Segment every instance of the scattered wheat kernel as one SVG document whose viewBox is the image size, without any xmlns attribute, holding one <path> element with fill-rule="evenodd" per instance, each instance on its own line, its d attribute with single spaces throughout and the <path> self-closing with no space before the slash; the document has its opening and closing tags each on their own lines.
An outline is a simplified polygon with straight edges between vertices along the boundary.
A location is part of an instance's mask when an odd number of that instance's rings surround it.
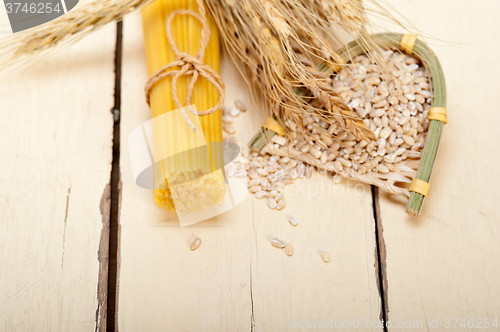
<svg viewBox="0 0 500 332">
<path fill-rule="evenodd" d="M 269 174 L 268 170 L 267 170 L 263 168 L 257 168 L 256 170 L 259 175 L 262 176 L 267 176 Z"/>
<path fill-rule="evenodd" d="M 281 239 L 274 237 L 271 239 L 271 243 L 274 247 L 279 248 L 281 249 L 285 247 L 285 244 Z"/>
<path fill-rule="evenodd" d="M 241 111 L 237 108 L 233 108 L 229 111 L 229 115 L 233 116 L 231 117 L 236 117 L 240 115 Z"/>
<path fill-rule="evenodd" d="M 259 175 L 255 169 L 251 168 L 250 168 L 248 172 L 248 174 L 250 178 L 254 179 L 259 177 Z"/>
<path fill-rule="evenodd" d="M 392 129 L 390 127 L 386 127 L 381 131 L 380 136 L 381 138 L 386 139 L 391 135 L 392 131 Z"/>
<path fill-rule="evenodd" d="M 288 219 L 289 223 L 293 226 L 297 226 L 298 224 L 298 223 L 297 219 L 291 216 L 289 216 Z"/>
<path fill-rule="evenodd" d="M 234 167 L 231 166 L 233 165 L 228 165 L 226 168 L 226 172 L 227 176 L 232 177 L 234 176 L 235 171 Z"/>
<path fill-rule="evenodd" d="M 259 199 L 263 198 L 267 196 L 267 192 L 265 191 L 260 191 L 256 193 L 255 192 L 255 196 L 258 200 Z"/>
<path fill-rule="evenodd" d="M 416 151 L 409 151 L 408 153 L 408 157 L 411 158 L 420 158 L 421 154 L 420 152 Z"/>
<path fill-rule="evenodd" d="M 277 207 L 277 203 L 275 199 L 272 197 L 268 197 L 267 203 L 269 208 L 274 209 Z"/>
<path fill-rule="evenodd" d="M 280 164 L 285 164 L 289 162 L 290 158 L 288 157 L 282 157 L 279 161 Z"/>
<path fill-rule="evenodd" d="M 285 199 L 281 198 L 283 199 L 281 199 L 278 201 L 276 206 L 277 210 L 281 210 L 286 206 L 286 202 Z"/>
<path fill-rule="evenodd" d="M 236 99 L 234 103 L 235 105 L 240 111 L 245 112 L 247 110 L 247 106 L 246 105 L 242 100 L 238 99 Z"/>
<path fill-rule="evenodd" d="M 201 244 L 201 240 L 198 236 L 191 244 L 190 246 L 190 250 L 193 251 L 199 248 Z"/>
<path fill-rule="evenodd" d="M 400 148 L 398 149 L 394 152 L 396 156 L 399 156 L 405 153 L 406 151 L 406 149 L 404 148 Z"/>
<path fill-rule="evenodd" d="M 262 191 L 262 187 L 260 186 L 250 186 L 252 187 L 248 187 L 250 188 L 248 189 L 250 193 L 254 194 L 260 191 Z"/>
<path fill-rule="evenodd" d="M 234 176 L 238 178 L 243 178 L 247 176 L 247 172 L 244 170 L 237 170 L 239 171 L 235 172 Z"/>
<path fill-rule="evenodd" d="M 327 162 L 328 158 L 328 153 L 327 151 L 323 151 L 321 154 L 320 159 L 321 163 L 325 164 Z"/>
<path fill-rule="evenodd" d="M 278 135 L 274 135 L 271 140 L 276 143 L 282 146 L 285 146 L 287 143 L 287 139 L 285 137 Z"/>
<path fill-rule="evenodd" d="M 412 137 L 407 135 L 403 135 L 403 139 L 405 143 L 411 146 L 415 144 L 415 139 Z"/>
<path fill-rule="evenodd" d="M 389 169 L 387 168 L 388 167 L 382 164 L 379 164 L 377 167 L 378 172 L 384 174 L 389 173 Z"/>
<path fill-rule="evenodd" d="M 330 260 L 330 254 L 326 252 L 323 252 L 322 256 L 322 260 L 326 263 L 328 263 Z"/>
<path fill-rule="evenodd" d="M 232 117 L 225 115 L 223 116 L 222 117 L 222 122 L 225 123 L 229 124 L 233 124 L 235 121 Z"/>
<path fill-rule="evenodd" d="M 307 166 L 305 170 L 305 176 L 306 178 L 310 178 L 312 175 L 314 169 L 313 166 Z"/>
<path fill-rule="evenodd" d="M 292 256 L 294 252 L 294 249 L 292 245 L 290 244 L 289 244 L 285 246 L 285 252 L 287 256 Z"/>
<path fill-rule="evenodd" d="M 274 197 L 278 194 L 278 190 L 274 190 L 274 189 L 269 192 L 269 197 L 273 198 L 274 200 Z"/>
<path fill-rule="evenodd" d="M 222 126 L 224 131 L 229 134 L 234 134 L 235 132 L 235 130 L 231 125 L 227 124 L 223 124 L 223 126 Z"/>
</svg>

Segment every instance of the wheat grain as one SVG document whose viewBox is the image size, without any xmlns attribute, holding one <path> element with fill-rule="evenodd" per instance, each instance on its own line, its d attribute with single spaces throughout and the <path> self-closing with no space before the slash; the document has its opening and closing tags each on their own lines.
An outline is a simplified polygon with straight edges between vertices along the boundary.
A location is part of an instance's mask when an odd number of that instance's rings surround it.
<svg viewBox="0 0 500 332">
<path fill-rule="evenodd" d="M 275 247 L 281 249 L 283 249 L 285 246 L 285 244 L 281 239 L 274 237 L 271 240 L 271 244 Z"/>
<path fill-rule="evenodd" d="M 288 219 L 289 223 L 293 226 L 297 226 L 298 224 L 298 223 L 297 219 L 291 216 L 289 216 Z"/>
<path fill-rule="evenodd" d="M 330 262 L 330 254 L 327 252 L 323 252 L 321 257 L 324 262 L 326 263 Z"/>
<path fill-rule="evenodd" d="M 246 112 L 247 111 L 247 107 L 245 103 L 240 99 L 236 99 L 234 103 L 237 108 L 242 112 Z"/>
<path fill-rule="evenodd" d="M 201 244 L 202 241 L 201 240 L 198 236 L 197 238 L 195 238 L 193 242 L 192 242 L 190 246 L 190 250 L 193 251 L 199 248 Z"/>
</svg>

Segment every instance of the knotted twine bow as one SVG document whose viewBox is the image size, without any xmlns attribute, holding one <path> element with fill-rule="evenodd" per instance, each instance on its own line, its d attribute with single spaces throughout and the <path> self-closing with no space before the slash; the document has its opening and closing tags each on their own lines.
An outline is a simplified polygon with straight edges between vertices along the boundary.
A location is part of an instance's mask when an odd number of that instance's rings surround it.
<svg viewBox="0 0 500 332">
<path fill-rule="evenodd" d="M 176 106 L 180 111 L 183 118 L 191 129 L 196 133 L 196 127 L 188 116 L 179 100 L 177 93 L 177 82 L 180 76 L 187 75 L 192 75 L 188 88 L 186 99 L 186 106 L 190 105 L 194 87 L 199 75 L 204 77 L 218 90 L 220 95 L 218 103 L 213 107 L 197 113 L 194 109 L 190 110 L 194 115 L 203 116 L 208 115 L 213 113 L 222 107 L 224 103 L 225 94 L 224 90 L 225 86 L 219 74 L 209 66 L 203 63 L 204 53 L 210 39 L 211 32 L 207 21 L 204 7 L 201 0 L 197 0 L 199 14 L 192 10 L 183 9 L 174 11 L 167 17 L 165 26 L 167 38 L 171 48 L 176 56 L 174 61 L 162 67 L 150 77 L 145 86 L 146 98 L 148 105 L 150 105 L 150 94 L 154 85 L 167 77 L 172 76 L 171 88 L 172 98 Z M 179 50 L 172 35 L 171 26 L 172 20 L 177 15 L 190 15 L 196 18 L 202 25 L 200 47 L 197 54 L 194 57 L 187 53 Z M 166 71 L 177 66 L 180 69 Z"/>
</svg>

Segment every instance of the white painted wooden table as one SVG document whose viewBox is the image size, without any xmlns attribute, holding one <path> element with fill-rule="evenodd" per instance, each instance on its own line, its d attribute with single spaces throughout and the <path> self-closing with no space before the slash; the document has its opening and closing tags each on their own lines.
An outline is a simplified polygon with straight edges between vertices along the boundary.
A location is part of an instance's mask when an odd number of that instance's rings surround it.
<svg viewBox="0 0 500 332">
<path fill-rule="evenodd" d="M 147 78 L 140 15 L 133 15 L 125 19 L 123 34 L 120 171 L 122 184 L 119 233 L 116 326 L 121 331 L 292 331 L 302 323 L 320 321 L 324 328 L 302 328 L 308 331 L 324 330 L 327 325 L 345 324 L 336 330 L 384 330 L 375 321 L 390 320 L 393 330 L 476 331 L 480 322 L 485 332 L 499 330 L 485 324 L 500 320 L 500 212 L 497 206 L 500 181 L 496 171 L 499 160 L 498 129 L 500 114 L 496 109 L 500 86 L 498 18 L 500 1 L 486 0 L 474 3 L 466 0 L 389 1 L 424 33 L 455 44 L 451 46 L 428 37 L 427 41 L 441 59 L 447 82 L 449 123 L 445 128 L 440 151 L 433 175 L 431 192 L 421 216 L 413 219 L 404 212 L 404 201 L 381 193 L 373 195 L 370 186 L 345 181 L 336 186 L 324 176 L 298 181 L 288 191 L 288 206 L 282 211 L 269 211 L 264 201 L 249 196 L 237 208 L 205 222 L 183 228 L 154 205 L 151 191 L 136 187 L 130 166 L 127 142 L 130 131 L 151 117 L 142 92 Z M 0 331 L 72 331 L 105 330 L 109 193 L 113 123 L 110 111 L 113 105 L 115 26 L 110 26 L 53 58 L 43 61 L 25 74 L 0 85 Z M 249 99 L 244 80 L 226 56 L 222 59 L 222 76 L 226 84 L 228 105 L 238 98 Z M 237 121 L 239 144 L 245 144 L 263 120 L 256 109 L 242 114 Z M 291 258 L 269 245 L 270 236 L 279 236 L 296 247 Z M 201 247 L 193 253 L 188 245 L 196 235 L 204 239 Z M 327 265 L 320 260 L 321 251 L 329 251 L 333 260 Z M 293 215 L 301 222 L 297 227 L 289 226 L 285 215 Z"/>
</svg>

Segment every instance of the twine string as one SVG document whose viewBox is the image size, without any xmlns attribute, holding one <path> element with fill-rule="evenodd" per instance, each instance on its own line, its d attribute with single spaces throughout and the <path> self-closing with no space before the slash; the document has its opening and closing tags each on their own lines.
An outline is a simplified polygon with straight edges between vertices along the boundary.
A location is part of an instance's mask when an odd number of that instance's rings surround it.
<svg viewBox="0 0 500 332">
<path fill-rule="evenodd" d="M 191 105 L 191 101 L 195 84 L 200 74 L 217 89 L 219 93 L 219 102 L 214 106 L 206 110 L 197 112 L 194 109 L 188 108 L 193 115 L 203 116 L 211 114 L 217 111 L 223 106 L 225 97 L 225 86 L 219 74 L 209 66 L 203 62 L 203 58 L 210 39 L 211 32 L 206 17 L 206 13 L 201 0 L 197 0 L 199 13 L 192 10 L 184 9 L 174 11 L 167 17 L 165 27 L 167 39 L 176 57 L 174 61 L 162 67 L 149 78 L 145 87 L 147 105 L 150 105 L 150 96 L 153 86 L 160 81 L 168 77 L 172 76 L 171 89 L 172 99 L 175 105 L 180 111 L 183 118 L 191 129 L 196 133 L 196 127 L 188 116 L 179 100 L 177 90 L 177 83 L 180 76 L 186 75 L 192 75 L 188 88 L 187 96 L 185 101 L 187 106 Z M 181 52 L 175 43 L 172 33 L 171 25 L 173 18 L 177 15 L 190 15 L 197 19 L 202 25 L 200 47 L 197 54 L 194 57 L 185 52 Z M 180 69 L 172 70 L 168 70 L 177 66 Z"/>
</svg>

